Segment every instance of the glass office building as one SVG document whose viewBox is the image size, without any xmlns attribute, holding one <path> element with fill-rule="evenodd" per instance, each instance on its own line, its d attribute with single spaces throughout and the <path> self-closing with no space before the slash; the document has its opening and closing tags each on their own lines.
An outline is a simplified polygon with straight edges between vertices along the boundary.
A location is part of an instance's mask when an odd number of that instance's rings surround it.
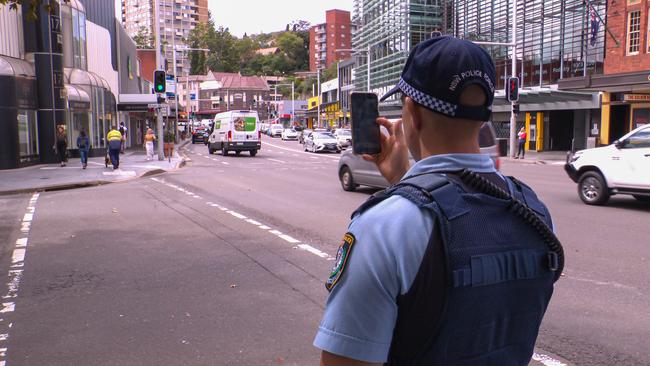
<svg viewBox="0 0 650 366">
<path fill-rule="evenodd" d="M 355 90 L 368 90 L 368 62 L 370 62 L 370 89 L 380 95 L 387 91 L 397 83 L 411 47 L 428 38 L 434 31 L 443 32 L 444 26 L 443 16 L 447 2 L 442 0 L 354 0 L 352 22 L 357 25 L 357 31 L 353 38 L 353 46 L 357 59 L 357 66 L 355 70 Z"/>
<path fill-rule="evenodd" d="M 560 78 L 579 77 L 589 74 L 602 74 L 605 53 L 604 40 L 605 28 L 599 20 L 599 16 L 604 18 L 606 10 L 606 0 L 587 1 L 581 0 L 519 0 L 517 9 L 517 73 L 524 87 L 541 87 L 556 84 Z M 448 21 L 450 25 L 450 32 L 458 37 L 477 41 L 500 42 L 507 42 L 511 41 L 512 25 L 512 0 L 468 0 L 453 2 L 453 10 Z M 495 60 L 497 68 L 499 88 L 503 88 L 504 78 L 511 75 L 511 53 L 507 47 L 485 46 Z"/>
</svg>

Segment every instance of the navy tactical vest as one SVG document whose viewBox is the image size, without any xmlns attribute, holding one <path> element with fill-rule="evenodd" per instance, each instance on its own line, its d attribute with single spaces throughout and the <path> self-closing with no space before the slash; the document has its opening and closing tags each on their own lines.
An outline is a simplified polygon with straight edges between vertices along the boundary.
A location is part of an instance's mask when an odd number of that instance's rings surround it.
<svg viewBox="0 0 650 366">
<path fill-rule="evenodd" d="M 387 365 L 527 366 L 531 358 L 540 324 L 552 294 L 555 275 L 551 270 L 553 256 L 547 243 L 531 225 L 520 217 L 521 213 L 513 212 L 510 201 L 479 192 L 465 184 L 454 174 L 427 173 L 403 180 L 396 185 L 371 197 L 357 212 L 362 212 L 391 196 L 398 195 L 408 199 L 418 206 L 433 211 L 434 229 L 415 279 L 410 289 L 397 297 L 398 313 Z M 530 188 L 512 178 L 502 179 L 498 174 L 482 174 L 482 176 L 500 187 L 530 208 L 551 228 L 551 216 Z"/>
</svg>

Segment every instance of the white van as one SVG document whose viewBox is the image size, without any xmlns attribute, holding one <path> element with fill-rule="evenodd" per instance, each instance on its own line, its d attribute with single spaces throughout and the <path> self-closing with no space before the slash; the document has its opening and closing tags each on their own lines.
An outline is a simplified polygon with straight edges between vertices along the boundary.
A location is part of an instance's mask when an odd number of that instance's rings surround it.
<svg viewBox="0 0 650 366">
<path fill-rule="evenodd" d="M 254 157 L 261 148 L 261 133 L 259 129 L 259 121 L 257 112 L 253 111 L 241 110 L 239 111 L 230 111 L 217 114 L 213 120 L 214 125 L 208 141 L 208 149 L 210 154 L 214 154 L 217 150 L 221 150 L 223 156 L 227 156 L 229 151 L 235 151 L 238 156 L 243 151 L 247 151 Z"/>
</svg>

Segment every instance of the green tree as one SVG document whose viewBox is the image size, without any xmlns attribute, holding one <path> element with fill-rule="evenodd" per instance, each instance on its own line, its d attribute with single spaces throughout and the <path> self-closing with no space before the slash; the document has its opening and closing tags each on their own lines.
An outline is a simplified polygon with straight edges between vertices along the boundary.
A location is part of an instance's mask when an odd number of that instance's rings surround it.
<svg viewBox="0 0 650 366">
<path fill-rule="evenodd" d="M 153 45 L 154 41 L 152 35 L 146 27 L 142 26 L 138 31 L 138 33 L 133 37 L 133 41 L 134 41 L 138 49 L 153 49 L 154 47 Z"/>
<path fill-rule="evenodd" d="M 24 3 L 29 5 L 28 9 L 26 9 L 27 13 L 27 18 L 33 20 L 38 17 L 38 9 L 43 5 L 48 12 L 52 10 L 52 4 L 43 4 L 43 0 L 0 0 L 0 5 L 9 5 L 10 9 L 17 10 L 20 5 L 21 7 Z M 69 0 L 63 0 L 64 2 L 69 3 Z"/>
</svg>

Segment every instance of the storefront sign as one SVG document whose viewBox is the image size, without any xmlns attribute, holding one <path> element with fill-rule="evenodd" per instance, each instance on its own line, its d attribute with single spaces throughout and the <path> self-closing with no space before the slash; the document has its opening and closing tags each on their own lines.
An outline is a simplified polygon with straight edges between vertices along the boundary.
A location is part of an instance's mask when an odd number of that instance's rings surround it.
<svg viewBox="0 0 650 366">
<path fill-rule="evenodd" d="M 646 102 L 650 102 L 650 94 L 624 94 L 624 101 L 633 102 L 639 102 L 641 101 Z"/>
<path fill-rule="evenodd" d="M 146 112 L 149 110 L 148 105 L 149 104 L 118 104 L 118 111 L 140 112 Z"/>
<path fill-rule="evenodd" d="M 68 102 L 70 110 L 71 109 L 82 110 L 90 110 L 90 102 L 74 101 L 70 101 Z"/>
</svg>

